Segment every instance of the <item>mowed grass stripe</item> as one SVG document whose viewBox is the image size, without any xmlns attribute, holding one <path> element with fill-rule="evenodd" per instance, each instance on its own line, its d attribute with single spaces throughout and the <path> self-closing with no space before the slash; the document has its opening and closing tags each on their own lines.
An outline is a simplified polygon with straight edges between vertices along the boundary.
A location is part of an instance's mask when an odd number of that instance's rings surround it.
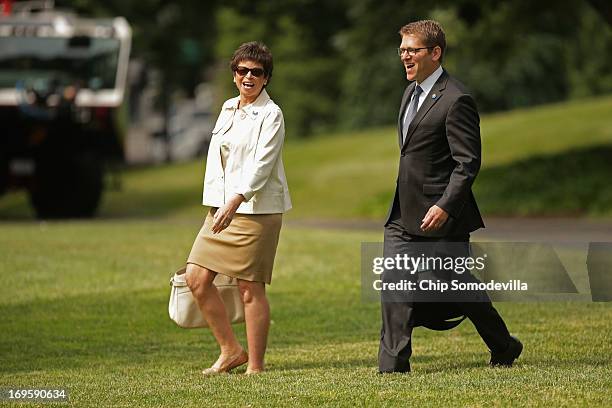
<svg viewBox="0 0 612 408">
<path fill-rule="evenodd" d="M 360 295 L 360 242 L 380 240 L 380 233 L 327 231 L 285 226 L 282 234 L 273 282 L 269 289 L 273 321 L 267 358 L 269 372 L 253 378 L 235 374 L 209 378 L 199 377 L 199 371 L 215 360 L 217 348 L 208 330 L 181 330 L 167 319 L 168 279 L 172 270 L 183 261 L 198 226 L 197 218 L 191 222 L 159 221 L 64 222 L 41 224 L 14 223 L 2 225 L 0 276 L 5 284 L 0 291 L 0 362 L 0 384 L 4 386 L 64 386 L 70 388 L 73 406 L 145 406 L 149 407 L 254 406 L 467 406 L 576 406 L 611 406 L 612 310 L 609 304 L 577 303 L 497 304 L 512 331 L 524 341 L 525 351 L 514 369 L 489 369 L 486 348 L 469 322 L 465 322 L 456 330 L 440 333 L 419 328 L 415 330 L 411 375 L 377 375 L 376 360 L 380 324 L 378 303 L 362 303 Z M 240 339 L 244 344 L 244 326 L 237 326 Z"/>
</svg>

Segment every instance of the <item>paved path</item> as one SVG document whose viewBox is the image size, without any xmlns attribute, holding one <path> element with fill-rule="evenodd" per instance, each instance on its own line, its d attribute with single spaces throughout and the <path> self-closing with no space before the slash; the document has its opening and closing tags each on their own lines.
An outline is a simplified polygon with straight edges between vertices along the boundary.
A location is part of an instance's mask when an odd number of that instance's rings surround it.
<svg viewBox="0 0 612 408">
<path fill-rule="evenodd" d="M 492 218 L 484 220 L 488 228 L 478 231 L 473 234 L 475 239 L 481 238 L 501 240 L 524 241 L 583 242 L 612 242 L 612 220 L 600 220 L 576 218 Z"/>
<path fill-rule="evenodd" d="M 473 240 L 488 239 L 509 241 L 562 242 L 612 242 L 612 220 L 602 220 L 579 218 L 509 218 L 485 217 L 486 228 L 472 234 Z M 359 220 L 355 221 L 345 220 L 296 220 L 287 222 L 291 225 L 318 228 L 380 231 L 382 234 L 382 221 L 369 221 Z"/>
</svg>

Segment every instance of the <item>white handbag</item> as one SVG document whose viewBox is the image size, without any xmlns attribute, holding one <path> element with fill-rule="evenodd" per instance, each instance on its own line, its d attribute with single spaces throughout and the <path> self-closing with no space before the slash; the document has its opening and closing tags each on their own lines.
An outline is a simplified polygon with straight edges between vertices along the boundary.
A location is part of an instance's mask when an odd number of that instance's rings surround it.
<svg viewBox="0 0 612 408">
<path fill-rule="evenodd" d="M 209 326 L 204 318 L 192 293 L 186 282 L 185 275 L 186 268 L 184 267 L 176 272 L 170 280 L 171 287 L 171 291 L 169 303 L 169 316 L 177 325 L 183 328 L 204 328 Z M 218 273 L 213 282 L 217 288 L 225 306 L 231 323 L 237 323 L 244 322 L 244 306 L 241 299 L 238 287 L 237 279 Z"/>
</svg>

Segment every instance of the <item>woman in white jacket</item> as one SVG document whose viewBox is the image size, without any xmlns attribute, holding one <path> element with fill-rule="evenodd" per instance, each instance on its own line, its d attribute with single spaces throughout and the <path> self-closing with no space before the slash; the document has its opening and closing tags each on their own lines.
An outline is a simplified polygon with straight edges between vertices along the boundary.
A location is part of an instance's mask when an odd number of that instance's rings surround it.
<svg viewBox="0 0 612 408">
<path fill-rule="evenodd" d="M 211 367 L 203 371 L 205 375 L 226 372 L 248 362 L 247 375 L 264 371 L 264 358 L 270 321 L 269 306 L 265 292 L 265 285 L 270 284 L 273 264 L 282 222 L 282 213 L 292 208 L 282 160 L 282 148 L 285 134 L 283 116 L 280 109 L 270 98 L 265 89 L 272 76 L 273 64 L 270 50 L 262 43 L 250 42 L 241 45 L 234 53 L 231 62 L 234 82 L 240 94 L 224 103 L 214 128 L 207 159 L 202 204 L 211 208 L 195 241 L 187 262 L 187 282 L 220 347 L 220 356 Z M 236 278 L 245 308 L 248 353 L 242 348 L 233 331 L 223 303 L 216 288 L 212 282 L 217 273 Z"/>
</svg>

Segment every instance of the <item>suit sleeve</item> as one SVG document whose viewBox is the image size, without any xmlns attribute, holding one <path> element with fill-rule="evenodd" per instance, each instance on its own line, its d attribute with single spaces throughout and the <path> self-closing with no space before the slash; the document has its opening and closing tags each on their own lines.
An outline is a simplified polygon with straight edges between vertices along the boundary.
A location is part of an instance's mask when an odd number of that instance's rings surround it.
<svg viewBox="0 0 612 408">
<path fill-rule="evenodd" d="M 479 117 L 476 105 L 471 95 L 461 95 L 450 108 L 446 120 L 446 132 L 452 158 L 455 163 L 448 185 L 441 199 L 436 204 L 455 218 L 460 217 L 461 212 L 471 193 L 471 187 L 479 171 L 481 163 L 481 145 L 479 121 Z"/>
<path fill-rule="evenodd" d="M 264 118 L 256 144 L 253 155 L 245 167 L 244 172 L 244 180 L 242 184 L 235 193 L 244 195 L 245 201 L 249 201 L 255 194 L 259 190 L 263 187 L 268 180 L 275 163 L 281 153 L 285 135 L 283 115 L 281 109 L 275 109 Z"/>
</svg>

